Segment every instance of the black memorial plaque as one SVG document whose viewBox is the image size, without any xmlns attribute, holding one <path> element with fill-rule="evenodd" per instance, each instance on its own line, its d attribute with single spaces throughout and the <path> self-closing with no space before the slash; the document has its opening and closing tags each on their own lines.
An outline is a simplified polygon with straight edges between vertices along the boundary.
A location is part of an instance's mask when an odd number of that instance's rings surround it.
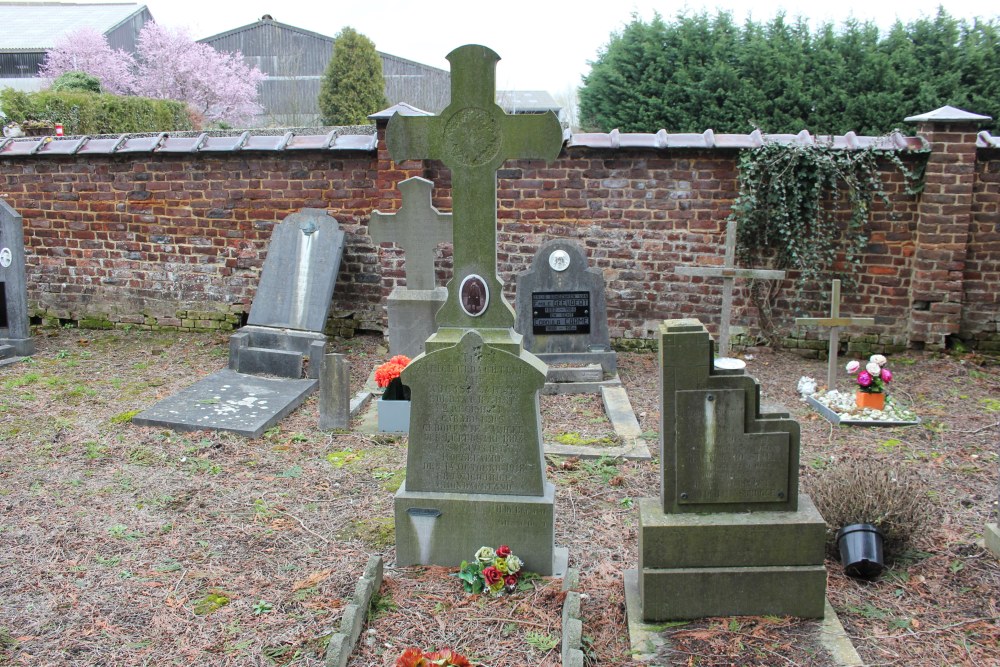
<svg viewBox="0 0 1000 667">
<path fill-rule="evenodd" d="M 573 292 L 532 292 L 532 330 L 534 335 L 587 334 L 591 332 L 591 296 L 589 291 L 577 291 Z"/>
</svg>

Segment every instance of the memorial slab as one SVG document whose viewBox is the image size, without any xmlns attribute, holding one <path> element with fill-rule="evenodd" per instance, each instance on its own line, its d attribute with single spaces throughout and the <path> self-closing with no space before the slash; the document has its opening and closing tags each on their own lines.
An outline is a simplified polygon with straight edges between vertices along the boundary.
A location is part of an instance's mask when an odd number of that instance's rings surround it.
<svg viewBox="0 0 1000 667">
<path fill-rule="evenodd" d="M 0 198 L 0 366 L 35 353 L 35 347 L 30 335 L 27 295 L 24 240 L 22 216 L 18 213 L 5 201 Z"/>
</svg>

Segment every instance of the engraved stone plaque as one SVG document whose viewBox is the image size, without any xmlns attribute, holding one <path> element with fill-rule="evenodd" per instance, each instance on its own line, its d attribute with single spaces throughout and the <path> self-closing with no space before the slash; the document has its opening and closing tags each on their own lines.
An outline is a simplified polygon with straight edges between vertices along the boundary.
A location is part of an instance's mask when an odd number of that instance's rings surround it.
<svg viewBox="0 0 1000 667">
<path fill-rule="evenodd" d="M 591 329 L 591 312 L 590 293 L 585 291 L 576 292 L 536 292 L 532 294 L 532 333 L 537 334 L 589 334 Z"/>
<path fill-rule="evenodd" d="M 416 359 L 403 371 L 402 380 L 413 392 L 408 450 L 406 489 L 413 491 L 541 496 L 544 492 L 544 470 L 537 393 L 544 383 L 545 367 L 528 355 L 522 357 L 485 345 L 476 331 L 468 331 L 457 345 L 430 353 Z"/>
<path fill-rule="evenodd" d="M 718 389 L 709 391 L 677 391 L 677 413 L 684 416 L 676 422 L 678 450 L 676 460 L 677 492 L 679 504 L 734 503 L 770 503 L 784 501 L 788 493 L 789 433 L 745 433 L 745 392 L 741 389 Z"/>
</svg>

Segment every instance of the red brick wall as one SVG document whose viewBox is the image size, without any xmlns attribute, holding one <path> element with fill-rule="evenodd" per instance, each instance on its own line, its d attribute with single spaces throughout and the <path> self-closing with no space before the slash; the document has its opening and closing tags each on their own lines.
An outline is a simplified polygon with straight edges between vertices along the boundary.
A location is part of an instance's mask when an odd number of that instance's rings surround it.
<svg viewBox="0 0 1000 667">
<path fill-rule="evenodd" d="M 392 164 L 380 139 L 378 154 L 261 153 L 9 159 L 0 161 L 0 190 L 24 217 L 32 308 L 44 318 L 198 328 L 233 328 L 249 310 L 273 224 L 302 206 L 327 209 L 349 234 L 334 301 L 335 314 L 353 318 L 360 328 L 384 327 L 384 298 L 403 278 L 403 256 L 394 247 L 373 248 L 365 230 L 371 210 L 389 212 L 399 207 L 397 182 L 417 174 L 435 181 L 434 204 L 444 211 L 451 209 L 449 173 L 438 162 Z M 538 161 L 508 162 L 498 180 L 498 269 L 513 302 L 514 274 L 527 269 L 537 247 L 548 238 L 577 238 L 586 249 L 591 263 L 604 271 L 612 337 L 645 338 L 658 319 L 697 316 L 717 331 L 722 288 L 718 281 L 676 275 L 677 265 L 722 263 L 725 221 L 737 189 L 735 150 L 604 150 L 571 148 L 550 165 Z M 883 170 L 893 204 L 891 212 L 879 204 L 873 212 L 869 250 L 856 267 L 858 290 L 844 293 L 843 314 L 877 317 L 875 328 L 847 333 L 854 345 L 890 349 L 905 346 L 911 333 L 915 256 L 920 250 L 922 262 L 955 262 L 951 239 L 944 257 L 921 219 L 930 204 L 944 207 L 932 215 L 949 215 L 962 203 L 942 204 L 903 193 L 903 177 L 888 163 Z M 1000 164 L 995 151 L 980 151 L 976 164 L 968 250 L 955 293 L 961 300 L 961 336 L 988 345 L 997 343 L 997 280 L 1000 276 L 1000 239 L 997 232 Z M 828 284 L 797 291 L 791 274 L 779 294 L 776 323 L 791 346 L 822 347 L 819 332 L 794 328 L 794 316 L 824 314 L 829 308 Z M 756 327 L 757 316 L 738 284 L 734 323 Z M 444 281 L 450 272 L 450 249 L 439 247 L 439 275 Z M 941 312 L 942 326 L 951 327 L 959 315 Z M 903 158 L 914 167 L 923 157 Z"/>
</svg>

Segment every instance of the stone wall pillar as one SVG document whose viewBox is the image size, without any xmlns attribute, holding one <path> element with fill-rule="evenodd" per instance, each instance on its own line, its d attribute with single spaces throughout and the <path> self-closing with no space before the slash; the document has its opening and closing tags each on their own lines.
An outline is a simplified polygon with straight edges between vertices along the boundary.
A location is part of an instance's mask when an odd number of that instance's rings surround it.
<svg viewBox="0 0 1000 667">
<path fill-rule="evenodd" d="M 976 160 L 976 141 L 979 124 L 991 118 L 947 106 L 925 114 L 906 118 L 907 122 L 918 123 L 918 133 L 930 143 L 931 151 L 926 168 L 924 189 L 919 201 L 910 291 L 909 343 L 912 348 L 922 346 L 928 349 L 944 349 L 947 336 L 957 334 L 960 328 L 963 297 L 963 277 L 970 233 Z"/>
</svg>

